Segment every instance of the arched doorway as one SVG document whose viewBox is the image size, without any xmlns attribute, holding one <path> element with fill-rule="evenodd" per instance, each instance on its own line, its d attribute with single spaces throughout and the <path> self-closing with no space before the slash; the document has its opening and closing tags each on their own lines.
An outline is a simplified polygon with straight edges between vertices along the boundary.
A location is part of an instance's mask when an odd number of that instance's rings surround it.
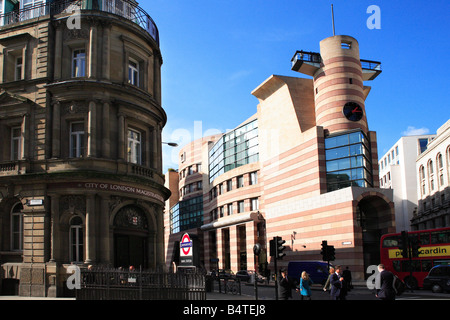
<svg viewBox="0 0 450 320">
<path fill-rule="evenodd" d="M 133 205 L 129 205 L 119 210 L 114 219 L 114 263 L 115 267 L 122 267 L 127 268 L 130 266 L 146 268 L 148 267 L 148 238 L 149 234 L 148 225 L 148 221 L 144 211 L 140 208 Z"/>
<path fill-rule="evenodd" d="M 383 197 L 376 195 L 371 195 L 362 198 L 359 202 L 357 208 L 357 224 L 362 233 L 363 248 L 364 270 L 367 270 L 368 266 L 373 265 L 378 265 L 380 262 L 380 241 L 381 235 L 390 232 L 393 225 L 393 217 L 394 215 L 391 202 Z"/>
</svg>

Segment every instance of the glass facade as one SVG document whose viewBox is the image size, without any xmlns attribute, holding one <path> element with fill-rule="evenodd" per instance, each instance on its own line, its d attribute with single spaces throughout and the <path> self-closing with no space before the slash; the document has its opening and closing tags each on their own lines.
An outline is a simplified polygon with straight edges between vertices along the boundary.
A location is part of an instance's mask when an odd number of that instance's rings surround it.
<svg viewBox="0 0 450 320">
<path fill-rule="evenodd" d="M 258 125 L 257 120 L 254 120 L 246 124 L 223 135 L 216 143 L 209 152 L 209 172 L 210 182 L 222 174 L 228 171 L 246 164 L 257 162 L 259 160 Z"/>
<path fill-rule="evenodd" d="M 351 186 L 372 187 L 373 183 L 371 158 L 370 149 L 370 143 L 368 139 L 362 131 L 353 132 L 329 137 L 325 139 L 326 164 L 327 186 L 327 191 L 333 191 Z"/>
<path fill-rule="evenodd" d="M 196 197 L 185 200 L 179 202 L 170 209 L 170 214 L 171 232 L 172 234 L 176 233 L 193 228 L 197 228 L 203 225 L 203 196 Z"/>
</svg>

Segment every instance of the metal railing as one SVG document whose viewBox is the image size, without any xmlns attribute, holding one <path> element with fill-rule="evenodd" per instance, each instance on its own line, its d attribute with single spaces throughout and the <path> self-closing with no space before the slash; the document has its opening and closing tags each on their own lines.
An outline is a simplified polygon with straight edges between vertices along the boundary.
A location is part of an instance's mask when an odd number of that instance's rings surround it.
<svg viewBox="0 0 450 320">
<path fill-rule="evenodd" d="M 238 295 L 242 295 L 242 291 L 241 280 L 237 278 L 233 277 L 220 277 L 208 275 L 206 276 L 207 290 L 209 292 L 216 292 L 225 294 Z"/>
<path fill-rule="evenodd" d="M 381 62 L 373 61 L 369 60 L 365 60 L 361 59 L 361 65 L 362 69 L 372 70 L 377 71 L 381 71 Z"/>
<path fill-rule="evenodd" d="M 294 66 L 298 61 L 314 63 L 320 63 L 321 61 L 321 56 L 319 53 L 302 51 L 296 51 L 296 52 L 291 60 L 291 67 L 295 67 Z M 361 61 L 360 59 L 362 69 L 377 71 L 381 71 L 381 62 L 361 59 Z"/>
<path fill-rule="evenodd" d="M 83 14 L 83 11 L 92 10 L 97 10 L 117 15 L 125 18 L 137 24 L 149 34 L 159 44 L 159 33 L 156 24 L 147 12 L 138 5 L 135 1 L 129 0 L 101 0 L 93 1 L 93 5 L 89 8 L 87 0 L 56 0 L 52 2 L 47 1 L 34 5 L 27 5 L 21 9 L 1 14 L 0 17 L 0 26 L 5 26 L 50 14 L 51 16 L 63 13 L 71 14 L 78 10 Z"/>
<path fill-rule="evenodd" d="M 308 62 L 315 63 L 320 63 L 321 61 L 321 57 L 320 53 L 311 52 L 301 51 L 296 51 L 296 52 L 291 60 L 291 66 L 293 67 L 296 63 L 298 61 Z"/>
<path fill-rule="evenodd" d="M 140 270 L 132 271 L 127 271 L 119 269 L 101 269 L 97 270 L 83 270 L 81 273 L 81 288 L 76 290 L 76 299 L 79 300 L 206 300 L 205 281 L 205 275 L 203 274 L 157 272 Z"/>
</svg>

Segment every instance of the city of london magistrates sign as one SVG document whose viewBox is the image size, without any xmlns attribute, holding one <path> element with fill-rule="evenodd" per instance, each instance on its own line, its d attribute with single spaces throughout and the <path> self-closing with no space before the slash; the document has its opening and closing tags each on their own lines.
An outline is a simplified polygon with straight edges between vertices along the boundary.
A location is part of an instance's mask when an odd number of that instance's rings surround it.
<svg viewBox="0 0 450 320">
<path fill-rule="evenodd" d="M 83 182 L 82 182 L 76 182 L 72 183 L 53 184 L 52 187 L 57 188 L 78 188 L 88 190 L 97 190 L 115 192 L 120 192 L 132 194 L 139 196 L 143 196 L 155 199 L 164 202 L 164 198 L 160 195 L 148 190 L 141 188 L 127 185 L 108 183 Z"/>
</svg>

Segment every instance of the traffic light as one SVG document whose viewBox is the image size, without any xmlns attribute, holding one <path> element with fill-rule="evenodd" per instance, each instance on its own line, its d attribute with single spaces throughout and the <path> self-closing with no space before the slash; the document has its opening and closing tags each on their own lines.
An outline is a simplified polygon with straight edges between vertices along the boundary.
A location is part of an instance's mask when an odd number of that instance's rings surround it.
<svg viewBox="0 0 450 320">
<path fill-rule="evenodd" d="M 411 253 L 412 257 L 418 257 L 420 252 L 419 253 L 420 245 L 419 240 L 416 238 L 412 238 L 411 241 Z"/>
<path fill-rule="evenodd" d="M 327 246 L 327 253 L 328 259 L 325 261 L 334 261 L 335 259 L 335 249 L 333 245 L 329 246 Z"/>
<path fill-rule="evenodd" d="M 286 249 L 286 248 L 283 243 L 287 242 L 280 237 L 274 237 L 276 251 L 275 258 L 278 259 L 282 259 L 286 254 L 282 252 Z"/>
<path fill-rule="evenodd" d="M 323 261 L 328 261 L 328 248 L 327 241 L 323 240 L 321 245 L 322 247 L 320 254 L 322 255 Z"/>
<path fill-rule="evenodd" d="M 399 247 L 401 251 L 401 256 L 402 254 L 403 258 L 408 258 L 409 256 L 409 243 L 408 234 L 406 231 L 402 231 L 401 234 L 401 242 Z"/>
<path fill-rule="evenodd" d="M 276 256 L 276 252 L 275 239 L 274 241 L 275 237 L 274 239 L 270 240 L 270 256 L 274 257 Z"/>
</svg>

